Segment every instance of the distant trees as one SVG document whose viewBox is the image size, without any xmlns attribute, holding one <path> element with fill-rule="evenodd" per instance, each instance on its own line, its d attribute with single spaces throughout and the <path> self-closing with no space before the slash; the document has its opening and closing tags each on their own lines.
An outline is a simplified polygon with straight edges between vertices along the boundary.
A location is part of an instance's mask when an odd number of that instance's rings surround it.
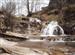
<svg viewBox="0 0 75 55">
<path fill-rule="evenodd" d="M 37 9 L 41 9 L 36 7 L 39 7 L 37 6 L 41 4 L 40 3 L 39 1 L 41 0 L 24 0 L 27 10 L 28 15 L 26 16 L 31 16 L 33 11 L 37 11 Z"/>
</svg>

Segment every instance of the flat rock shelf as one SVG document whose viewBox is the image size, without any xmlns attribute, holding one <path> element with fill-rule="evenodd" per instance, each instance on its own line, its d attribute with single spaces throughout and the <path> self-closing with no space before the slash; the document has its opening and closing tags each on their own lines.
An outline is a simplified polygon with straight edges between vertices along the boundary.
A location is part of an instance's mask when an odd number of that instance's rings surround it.
<svg viewBox="0 0 75 55">
<path fill-rule="evenodd" d="M 15 33 L 11 32 L 7 33 L 0 33 L 1 37 L 0 38 L 0 48 L 4 49 L 0 51 L 2 51 L 0 54 L 1 55 L 74 55 L 75 53 L 75 47 L 74 49 L 75 45 L 74 46 L 75 42 L 73 41 L 55 41 L 55 39 L 59 40 L 58 39 L 66 36 L 48 36 L 48 37 L 41 35 L 43 36 L 35 35 L 28 36 L 24 34 Z M 3 52 L 4 51 L 6 52 Z"/>
</svg>

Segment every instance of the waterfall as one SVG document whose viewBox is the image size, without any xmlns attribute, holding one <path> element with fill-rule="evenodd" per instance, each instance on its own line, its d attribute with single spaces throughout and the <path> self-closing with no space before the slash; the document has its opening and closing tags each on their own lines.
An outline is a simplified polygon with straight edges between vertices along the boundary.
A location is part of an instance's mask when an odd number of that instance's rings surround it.
<svg viewBox="0 0 75 55">
<path fill-rule="evenodd" d="M 51 21 L 47 26 L 47 27 L 42 30 L 42 35 L 47 35 L 51 36 L 56 35 L 64 35 L 64 31 L 61 26 L 59 26 L 57 21 Z"/>
</svg>

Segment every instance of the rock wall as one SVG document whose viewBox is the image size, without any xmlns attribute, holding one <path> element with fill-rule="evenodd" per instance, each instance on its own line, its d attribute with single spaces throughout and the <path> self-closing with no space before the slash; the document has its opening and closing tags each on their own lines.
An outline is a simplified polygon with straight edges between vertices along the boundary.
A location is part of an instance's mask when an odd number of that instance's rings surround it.
<svg viewBox="0 0 75 55">
<path fill-rule="evenodd" d="M 53 11 L 53 13 L 49 15 L 49 16 L 56 13 L 55 12 L 58 12 L 58 14 L 55 14 L 60 16 L 59 14 L 61 14 L 63 17 L 59 17 L 62 18 L 62 21 L 64 21 L 63 28 L 64 28 L 66 34 L 73 34 L 74 35 L 75 33 L 74 34 L 75 30 L 74 27 L 75 27 L 75 0 L 50 0 L 47 10 L 48 9 L 48 13 L 49 11 L 55 10 L 55 11 Z M 60 21 L 60 19 L 58 19 Z M 54 9 L 57 9 L 57 10 Z M 57 10 L 59 10 L 57 11 Z M 63 12 L 61 13 L 61 12 Z"/>
</svg>

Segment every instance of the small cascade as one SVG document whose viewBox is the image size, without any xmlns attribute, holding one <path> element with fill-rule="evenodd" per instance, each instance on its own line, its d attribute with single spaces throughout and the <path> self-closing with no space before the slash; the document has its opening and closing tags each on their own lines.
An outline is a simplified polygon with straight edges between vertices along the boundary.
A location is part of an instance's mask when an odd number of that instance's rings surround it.
<svg viewBox="0 0 75 55">
<path fill-rule="evenodd" d="M 64 41 L 62 37 L 59 37 L 59 36 L 64 36 L 64 31 L 61 26 L 59 26 L 57 21 L 51 21 L 47 26 L 47 27 L 42 30 L 42 35 L 40 35 L 45 37 L 51 36 L 52 37 L 53 35 L 54 39 L 51 39 L 51 42 L 57 41 L 57 42 L 61 41 L 61 42 Z M 59 39 L 55 38 L 55 37 L 59 37 Z M 55 40 L 54 40 L 55 39 Z"/>
<path fill-rule="evenodd" d="M 64 31 L 61 26 L 59 26 L 57 21 L 51 21 L 47 26 L 47 27 L 42 30 L 42 34 L 43 33 L 42 35 L 49 35 L 47 36 L 59 35 L 64 35 Z"/>
</svg>

